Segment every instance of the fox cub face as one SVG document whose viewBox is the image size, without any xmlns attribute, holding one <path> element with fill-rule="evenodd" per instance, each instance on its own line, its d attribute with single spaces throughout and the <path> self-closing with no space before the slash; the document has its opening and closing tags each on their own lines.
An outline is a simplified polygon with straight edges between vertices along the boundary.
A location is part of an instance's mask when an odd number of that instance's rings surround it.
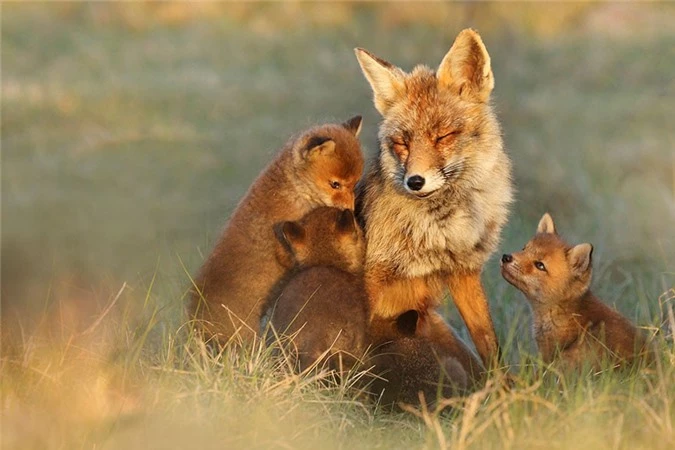
<svg viewBox="0 0 675 450">
<path fill-rule="evenodd" d="M 525 246 L 522 251 L 503 255 L 501 259 L 501 274 L 511 284 L 523 292 L 534 306 L 555 304 L 567 300 L 578 298 L 589 289 L 592 273 L 591 259 L 593 247 L 587 243 L 570 246 L 558 235 L 553 220 L 547 212 L 540 221 L 535 236 Z"/>
<path fill-rule="evenodd" d="M 380 159 L 384 172 L 403 192 L 418 197 L 426 197 L 453 182 L 470 176 L 470 170 L 476 158 L 489 159 L 490 152 L 501 150 L 502 143 L 498 124 L 489 104 L 489 98 L 494 85 L 489 56 L 480 36 L 474 30 L 466 29 L 461 32 L 435 72 L 426 66 L 418 66 L 408 73 L 362 49 L 356 49 L 356 55 L 364 74 L 373 89 L 375 106 L 384 118 L 379 135 L 381 148 Z"/>
<path fill-rule="evenodd" d="M 335 267 L 351 273 L 357 273 L 362 271 L 364 259 L 365 246 L 363 234 L 356 222 L 353 212 L 347 209 L 343 210 L 329 207 L 319 207 L 309 212 L 300 220 L 296 222 L 283 222 L 275 226 L 275 233 L 278 239 L 277 256 L 282 264 L 287 267 L 307 267 L 323 265 Z"/>
<path fill-rule="evenodd" d="M 354 188 L 362 173 L 364 163 L 358 136 L 360 132 L 362 120 L 359 115 L 341 125 L 329 124 L 313 128 L 299 138 L 294 147 L 294 156 L 295 166 L 294 175 L 298 177 L 303 187 L 303 193 L 314 205 L 323 205 L 354 210 Z"/>
</svg>

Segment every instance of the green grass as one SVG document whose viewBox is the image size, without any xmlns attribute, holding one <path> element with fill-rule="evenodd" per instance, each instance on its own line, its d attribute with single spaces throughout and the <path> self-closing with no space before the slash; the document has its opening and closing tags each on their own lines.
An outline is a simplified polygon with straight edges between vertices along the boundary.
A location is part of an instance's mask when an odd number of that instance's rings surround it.
<svg viewBox="0 0 675 450">
<path fill-rule="evenodd" d="M 187 334 L 182 310 L 189 281 L 248 185 L 290 135 L 314 123 L 364 114 L 363 144 L 369 156 L 375 154 L 378 116 L 351 49 L 359 45 L 407 69 L 420 62 L 436 66 L 461 28 L 471 25 L 481 31 L 491 56 L 496 82 L 494 100 L 514 164 L 518 196 L 501 246 L 505 252 L 520 248 L 533 232 L 542 213 L 549 210 L 562 233 L 572 241 L 595 244 L 594 292 L 645 328 L 656 330 L 675 301 L 675 133 L 671 125 L 675 110 L 675 30 L 671 5 L 557 5 L 428 5 L 401 14 L 387 5 L 329 5 L 330 13 L 310 5 L 211 5 L 208 13 L 182 6 L 176 14 L 145 5 L 2 4 L 2 75 L 2 444 L 8 448 L 318 447 L 323 448 L 494 448 L 672 448 L 675 444 L 675 349 L 666 331 L 657 338 L 662 354 L 658 368 L 621 374 L 603 373 L 564 380 L 550 374 L 537 378 L 524 364 L 534 351 L 529 332 L 529 314 L 524 299 L 499 276 L 496 257 L 485 267 L 484 278 L 499 336 L 518 383 L 510 392 L 493 383 L 467 399 L 456 399 L 453 414 L 419 413 L 382 414 L 345 386 L 326 386 L 321 380 L 293 375 L 264 348 L 228 352 L 216 359 Z M 468 335 L 451 304 L 446 315 L 462 337 Z"/>
</svg>

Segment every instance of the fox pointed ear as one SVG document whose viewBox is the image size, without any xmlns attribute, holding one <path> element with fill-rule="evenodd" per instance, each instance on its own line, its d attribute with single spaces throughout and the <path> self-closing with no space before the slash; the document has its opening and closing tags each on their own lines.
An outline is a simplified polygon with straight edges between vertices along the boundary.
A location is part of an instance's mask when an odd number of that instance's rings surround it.
<svg viewBox="0 0 675 450">
<path fill-rule="evenodd" d="M 344 122 L 342 125 L 354 134 L 354 136 L 358 137 L 361 131 L 362 125 L 362 116 L 357 115 Z"/>
<path fill-rule="evenodd" d="M 402 334 L 406 336 L 412 336 L 416 333 L 419 317 L 419 313 L 415 310 L 409 310 L 399 315 L 396 319 L 396 327 L 398 331 Z"/>
<path fill-rule="evenodd" d="M 305 236 L 305 232 L 301 225 L 296 222 L 287 222 L 276 223 L 273 228 L 277 239 L 277 243 L 275 251 L 277 259 L 282 266 L 288 268 L 292 268 L 298 262 L 297 255 L 298 247 L 304 242 Z"/>
<path fill-rule="evenodd" d="M 287 221 L 275 225 L 274 229 L 277 239 L 291 250 L 297 245 L 302 243 L 305 238 L 305 230 L 299 223 Z"/>
<path fill-rule="evenodd" d="M 316 136 L 312 136 L 303 145 L 300 152 L 303 159 L 308 160 L 312 159 L 320 155 L 326 155 L 334 152 L 336 144 L 332 139 L 326 137 Z"/>
<path fill-rule="evenodd" d="M 405 75 L 402 70 L 386 61 L 375 56 L 361 48 L 356 48 L 355 53 L 364 75 L 371 86 L 374 96 L 374 104 L 377 110 L 383 115 L 405 92 L 405 85 L 404 81 Z"/>
<path fill-rule="evenodd" d="M 345 234 L 349 234 L 353 233 L 356 229 L 355 219 L 352 211 L 347 209 L 346 209 L 339 212 L 337 219 L 336 227 L 338 231 Z"/>
<path fill-rule="evenodd" d="M 552 218 L 549 213 L 545 213 L 540 220 L 537 229 L 536 233 L 553 234 L 557 234 L 556 228 Z"/>
<path fill-rule="evenodd" d="M 576 245 L 576 246 L 569 250 L 568 255 L 568 259 L 574 271 L 579 275 L 583 274 L 591 267 L 592 259 L 593 245 L 586 243 Z"/>
<path fill-rule="evenodd" d="M 494 78 L 491 68 L 490 57 L 478 33 L 471 29 L 465 29 L 459 33 L 451 48 L 442 61 L 437 71 L 437 77 L 439 84 L 451 89 L 459 96 L 471 101 L 484 103 L 488 101 L 491 92 L 494 87 Z"/>
</svg>

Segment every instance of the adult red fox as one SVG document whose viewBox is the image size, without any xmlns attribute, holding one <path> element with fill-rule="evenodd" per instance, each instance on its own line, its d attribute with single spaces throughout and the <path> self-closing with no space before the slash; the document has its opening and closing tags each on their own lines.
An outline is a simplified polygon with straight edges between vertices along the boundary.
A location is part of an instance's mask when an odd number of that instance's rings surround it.
<svg viewBox="0 0 675 450">
<path fill-rule="evenodd" d="M 493 364 L 500 351 L 480 277 L 483 265 L 498 246 L 501 230 L 506 222 L 512 200 L 511 162 L 504 150 L 499 123 L 490 104 L 490 94 L 494 85 L 489 55 L 480 37 L 475 31 L 468 29 L 461 32 L 436 71 L 420 64 L 409 73 L 361 49 L 356 49 L 356 56 L 374 94 L 374 105 L 383 117 L 379 130 L 380 152 L 357 191 L 357 214 L 364 225 L 367 243 L 365 274 L 373 316 L 394 317 L 413 308 L 421 313 L 420 333 L 443 335 L 449 347 L 454 346 L 457 339 L 436 311 L 443 293 L 443 288 L 447 286 L 481 357 L 486 364 Z"/>
</svg>

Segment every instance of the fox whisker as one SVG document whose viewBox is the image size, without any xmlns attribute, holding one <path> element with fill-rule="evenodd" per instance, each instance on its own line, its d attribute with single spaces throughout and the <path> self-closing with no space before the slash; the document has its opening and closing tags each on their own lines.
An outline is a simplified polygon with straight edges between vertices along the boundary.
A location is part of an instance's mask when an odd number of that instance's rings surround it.
<svg viewBox="0 0 675 450">
<path fill-rule="evenodd" d="M 441 170 L 441 172 L 446 179 L 452 178 L 459 174 L 464 168 L 464 161 L 458 161 L 444 166 Z"/>
</svg>

